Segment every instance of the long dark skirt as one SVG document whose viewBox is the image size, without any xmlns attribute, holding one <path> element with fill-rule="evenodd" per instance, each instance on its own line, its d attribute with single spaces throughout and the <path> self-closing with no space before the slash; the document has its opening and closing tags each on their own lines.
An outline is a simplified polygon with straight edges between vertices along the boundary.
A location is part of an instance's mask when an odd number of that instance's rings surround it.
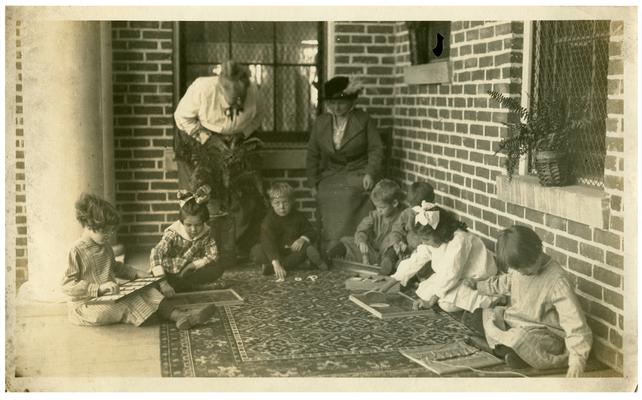
<svg viewBox="0 0 642 400">
<path fill-rule="evenodd" d="M 369 197 L 369 192 L 363 189 L 363 173 L 357 172 L 342 172 L 323 179 L 319 182 L 317 193 L 318 215 L 320 219 L 323 243 L 326 250 L 337 242 L 343 237 L 354 235 L 357 226 L 373 207 Z"/>
<path fill-rule="evenodd" d="M 213 191 L 208 206 L 211 219 L 210 224 L 213 234 L 218 232 L 217 242 L 224 258 L 236 259 L 236 255 L 229 254 L 237 249 L 242 255 L 247 255 L 250 249 L 258 240 L 260 224 L 265 212 L 265 202 L 261 193 L 260 171 L 254 167 L 257 162 L 250 157 L 256 157 L 255 154 L 241 153 L 234 155 L 224 149 L 225 143 L 216 135 L 212 135 L 209 141 L 202 147 L 182 159 L 177 156 L 179 186 L 184 189 L 194 189 L 189 187 L 193 171 L 199 165 L 208 168 L 214 173 L 210 180 Z M 227 169 L 223 167 L 223 159 L 230 157 L 235 160 Z M 215 217 L 222 214 L 228 215 L 229 219 Z M 216 224 L 224 224 L 224 232 Z"/>
</svg>

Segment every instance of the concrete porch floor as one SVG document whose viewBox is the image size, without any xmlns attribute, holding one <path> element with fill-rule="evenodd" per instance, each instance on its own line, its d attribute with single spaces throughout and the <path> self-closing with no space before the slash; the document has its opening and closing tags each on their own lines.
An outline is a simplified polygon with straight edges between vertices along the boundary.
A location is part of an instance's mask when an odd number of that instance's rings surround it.
<svg viewBox="0 0 642 400">
<path fill-rule="evenodd" d="M 16 309 L 16 324 L 13 339 L 15 346 L 15 377 L 55 377 L 118 378 L 131 377 L 146 378 L 161 377 L 160 350 L 158 322 L 155 318 L 140 327 L 128 325 L 114 325 L 102 327 L 81 327 L 73 325 L 67 321 L 66 304 L 22 305 Z M 127 260 L 128 264 L 144 270 L 147 264 L 147 254 L 137 254 Z M 621 376 L 618 372 L 610 370 L 586 373 L 591 377 L 617 377 Z M 548 375 L 554 377 L 564 375 Z"/>
</svg>

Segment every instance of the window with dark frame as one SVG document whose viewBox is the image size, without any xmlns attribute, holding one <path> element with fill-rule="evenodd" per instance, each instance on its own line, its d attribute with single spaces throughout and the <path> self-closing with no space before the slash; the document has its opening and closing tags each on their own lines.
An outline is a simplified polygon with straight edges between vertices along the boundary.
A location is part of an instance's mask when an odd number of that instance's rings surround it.
<svg viewBox="0 0 642 400">
<path fill-rule="evenodd" d="M 605 140 L 606 134 L 606 115 L 608 64 L 609 54 L 609 33 L 610 21 L 598 20 L 586 21 L 539 21 L 535 23 L 532 93 L 534 101 L 553 92 L 562 94 L 569 106 L 586 108 L 575 110 L 588 116 L 591 122 L 586 128 L 579 131 L 569 147 L 569 156 L 571 160 L 577 184 L 599 187 L 603 187 L 606 150 Z"/>
<path fill-rule="evenodd" d="M 407 29 L 408 27 L 411 65 L 420 65 L 449 59 L 450 51 L 450 37 L 451 21 L 406 21 Z"/>
<path fill-rule="evenodd" d="M 222 62 L 231 59 L 249 66 L 251 73 L 251 80 L 258 85 L 263 102 L 264 116 L 262 127 L 255 135 L 267 142 L 307 142 L 311 123 L 322 108 L 316 87 L 323 81 L 323 22 L 256 22 L 252 21 L 232 22 L 199 22 L 191 21 L 179 23 L 180 39 L 180 97 L 197 77 L 210 76 L 219 72 Z"/>
</svg>

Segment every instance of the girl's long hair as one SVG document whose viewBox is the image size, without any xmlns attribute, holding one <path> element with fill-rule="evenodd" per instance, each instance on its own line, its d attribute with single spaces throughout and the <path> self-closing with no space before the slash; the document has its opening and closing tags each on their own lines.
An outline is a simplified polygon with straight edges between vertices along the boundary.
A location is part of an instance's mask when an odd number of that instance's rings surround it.
<svg viewBox="0 0 642 400">
<path fill-rule="evenodd" d="M 459 221 L 453 213 L 440 207 L 436 207 L 439 211 L 439 223 L 436 229 L 434 229 L 429 225 L 424 226 L 418 223 L 415 223 L 414 230 L 419 236 L 431 236 L 438 245 L 449 242 L 453 239 L 455 231 L 459 229 L 463 231 L 468 231 L 466 223 Z"/>
</svg>

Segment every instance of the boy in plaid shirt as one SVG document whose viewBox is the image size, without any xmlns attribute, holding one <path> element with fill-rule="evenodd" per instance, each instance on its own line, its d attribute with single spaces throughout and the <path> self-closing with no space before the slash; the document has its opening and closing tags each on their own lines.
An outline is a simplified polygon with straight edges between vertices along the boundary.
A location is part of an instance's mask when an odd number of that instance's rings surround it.
<svg viewBox="0 0 642 400">
<path fill-rule="evenodd" d="M 193 193 L 185 191 L 179 191 L 179 198 L 180 210 L 179 219 L 166 229 L 160 241 L 152 250 L 150 256 L 150 271 L 155 276 L 161 276 L 166 275 L 167 279 L 161 282 L 160 289 L 165 296 L 172 297 L 176 292 L 224 288 L 225 284 L 221 281 L 215 282 L 224 273 L 224 268 L 216 262 L 218 258 L 218 252 L 216 242 L 210 236 L 210 228 L 206 223 L 209 219 L 209 214 L 207 206 L 210 190 L 209 186 L 204 185 Z"/>
</svg>

